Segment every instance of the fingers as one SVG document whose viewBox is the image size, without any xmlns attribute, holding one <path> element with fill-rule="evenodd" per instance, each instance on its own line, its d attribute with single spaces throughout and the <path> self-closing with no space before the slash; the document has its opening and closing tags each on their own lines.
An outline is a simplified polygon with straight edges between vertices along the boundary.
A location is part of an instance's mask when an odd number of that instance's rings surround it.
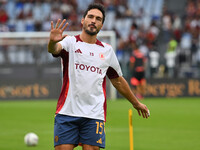
<svg viewBox="0 0 200 150">
<path fill-rule="evenodd" d="M 65 24 L 66 20 L 65 18 L 61 23 L 59 27 L 59 29 L 63 30 L 63 32 L 68 25 L 68 23 Z M 65 26 L 63 27 L 63 25 Z M 65 24 L 65 25 L 64 24 Z"/>
<path fill-rule="evenodd" d="M 150 117 L 150 113 L 148 109 L 146 109 L 148 110 L 143 113 L 144 114 L 143 117 L 146 118 Z"/>
<path fill-rule="evenodd" d="M 53 26 L 53 21 L 51 21 L 51 31 L 54 27 Z"/>
<path fill-rule="evenodd" d="M 63 28 L 62 31 L 64 31 L 67 27 L 68 25 L 68 21 Z"/>
<path fill-rule="evenodd" d="M 61 29 L 63 32 L 67 27 L 68 26 L 68 22 L 66 23 L 66 19 L 63 20 L 63 21 L 61 22 L 61 19 L 58 19 L 57 23 L 56 23 L 55 29 Z M 51 21 L 51 30 L 55 28 L 53 27 L 53 21 Z M 61 23 L 60 23 L 61 22 Z M 60 24 L 60 25 L 59 25 Z"/>
<path fill-rule="evenodd" d="M 139 116 L 143 116 L 141 117 L 146 118 L 150 117 L 150 112 L 146 105 L 145 105 L 141 103 L 137 104 L 139 105 L 134 105 L 134 107 L 138 112 Z"/>
<path fill-rule="evenodd" d="M 140 110 L 137 110 L 139 115 L 140 117 L 141 115 Z"/>
<path fill-rule="evenodd" d="M 149 118 L 150 116 L 150 111 L 148 109 L 148 114 L 147 114 Z"/>
<path fill-rule="evenodd" d="M 145 111 L 139 110 L 138 109 L 138 113 L 140 117 L 142 114 L 143 118 L 147 118 L 147 117 L 144 112 Z"/>
<path fill-rule="evenodd" d="M 144 113 L 143 117 L 148 118 L 150 116 L 150 112 L 147 107 L 146 104 L 144 110 L 143 115 Z"/>
<path fill-rule="evenodd" d="M 57 29 L 61 21 L 61 19 L 58 19 L 58 20 L 55 27 Z"/>
<path fill-rule="evenodd" d="M 150 113 L 148 109 L 147 110 L 145 109 L 143 110 L 138 110 L 138 113 L 140 117 L 142 115 L 143 118 L 148 118 L 150 115 Z"/>
<path fill-rule="evenodd" d="M 143 118 L 146 118 L 146 113 L 142 110 L 141 110 Z"/>
<path fill-rule="evenodd" d="M 66 21 L 66 19 L 64 19 L 61 23 L 59 27 L 58 27 L 60 30 Z"/>
</svg>

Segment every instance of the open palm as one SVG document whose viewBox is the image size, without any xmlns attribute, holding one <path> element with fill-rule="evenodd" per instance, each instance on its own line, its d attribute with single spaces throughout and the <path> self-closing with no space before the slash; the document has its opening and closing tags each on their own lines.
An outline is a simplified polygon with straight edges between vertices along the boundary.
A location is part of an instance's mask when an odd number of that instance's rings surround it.
<svg viewBox="0 0 200 150">
<path fill-rule="evenodd" d="M 67 22 L 66 24 L 66 19 L 64 19 L 61 23 L 61 19 L 57 19 L 59 20 L 57 22 L 55 27 L 54 29 L 53 22 L 52 20 L 51 22 L 51 26 L 50 39 L 51 41 L 56 43 L 60 41 L 68 35 L 62 35 L 65 29 L 67 28 L 68 24 Z"/>
</svg>

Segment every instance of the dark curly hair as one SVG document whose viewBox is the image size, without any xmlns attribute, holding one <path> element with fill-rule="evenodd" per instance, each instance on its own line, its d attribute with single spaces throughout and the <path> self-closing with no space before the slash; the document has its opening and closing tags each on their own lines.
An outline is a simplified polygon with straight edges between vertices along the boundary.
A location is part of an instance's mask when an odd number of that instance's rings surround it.
<svg viewBox="0 0 200 150">
<path fill-rule="evenodd" d="M 83 15 L 84 19 L 87 14 L 89 10 L 90 11 L 92 9 L 97 9 L 101 11 L 103 15 L 102 25 L 104 23 L 105 19 L 105 10 L 103 5 L 99 3 L 93 3 L 91 4 L 90 4 L 85 12 L 84 13 Z"/>
</svg>

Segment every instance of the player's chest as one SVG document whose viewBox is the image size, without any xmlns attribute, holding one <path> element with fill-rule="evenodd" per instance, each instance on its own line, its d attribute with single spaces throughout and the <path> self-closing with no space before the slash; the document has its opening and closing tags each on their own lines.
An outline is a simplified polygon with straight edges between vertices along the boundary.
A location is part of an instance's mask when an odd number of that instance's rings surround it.
<svg viewBox="0 0 200 150">
<path fill-rule="evenodd" d="M 77 45 L 73 47 L 72 54 L 74 58 L 75 61 L 78 62 L 95 63 L 99 63 L 99 64 L 107 62 L 106 61 L 106 51 L 102 48 L 101 47 L 99 48 L 96 46 L 83 46 L 85 47 Z"/>
</svg>

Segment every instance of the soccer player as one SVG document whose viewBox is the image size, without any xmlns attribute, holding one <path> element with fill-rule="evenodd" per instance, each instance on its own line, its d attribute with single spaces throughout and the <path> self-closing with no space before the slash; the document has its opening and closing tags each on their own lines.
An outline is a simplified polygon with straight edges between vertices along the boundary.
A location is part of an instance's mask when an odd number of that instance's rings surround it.
<svg viewBox="0 0 200 150">
<path fill-rule="evenodd" d="M 141 115 L 145 118 L 149 118 L 148 112 L 148 108 L 143 104 L 139 102 L 132 92 L 126 80 L 122 77 L 122 73 L 116 56 L 111 46 L 102 42 L 97 39 L 97 35 L 103 25 L 105 18 L 105 14 L 104 7 L 99 4 L 91 4 L 85 12 L 81 21 L 82 27 L 82 31 L 80 35 L 73 36 L 61 35 L 68 25 L 65 19 L 61 21 L 59 18 L 54 28 L 53 22 L 51 22 L 51 28 L 50 37 L 48 45 L 48 52 L 52 53 L 54 57 L 61 57 L 63 66 L 63 83 L 61 93 L 57 105 L 54 127 L 54 142 L 55 150 L 73 150 L 78 144 L 82 145 L 83 150 L 98 150 L 105 147 L 105 140 L 104 123 L 106 119 L 106 74 L 114 86 L 125 98 L 126 98 L 130 101 L 134 108 L 138 110 L 139 115 Z"/>
<path fill-rule="evenodd" d="M 141 53 L 137 45 L 138 44 L 133 44 L 134 46 L 132 54 L 130 58 L 130 67 L 132 74 L 131 80 L 130 82 L 133 88 L 133 92 L 134 92 L 137 98 L 142 99 L 143 99 L 145 92 L 145 87 L 146 83 L 145 74 L 146 58 L 142 52 Z"/>
</svg>

